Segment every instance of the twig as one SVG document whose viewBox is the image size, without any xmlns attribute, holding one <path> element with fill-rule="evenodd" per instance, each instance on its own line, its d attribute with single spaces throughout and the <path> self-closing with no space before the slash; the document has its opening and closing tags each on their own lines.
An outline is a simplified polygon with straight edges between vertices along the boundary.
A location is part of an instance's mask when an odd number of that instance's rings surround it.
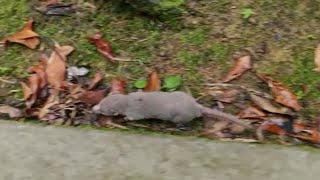
<svg viewBox="0 0 320 180">
<path fill-rule="evenodd" d="M 111 59 L 115 61 L 126 62 L 131 62 L 138 61 L 138 60 L 124 59 L 115 57 Z"/>
<path fill-rule="evenodd" d="M 124 130 L 130 129 L 126 127 L 112 122 L 113 121 L 110 121 L 105 124 L 107 125 L 111 125 L 109 126 L 115 127 L 121 129 L 126 129 Z"/>
<path fill-rule="evenodd" d="M 16 84 L 16 82 L 10 81 L 5 79 L 1 77 L 0 76 L 0 81 L 7 84 Z"/>
<path fill-rule="evenodd" d="M 221 87 L 228 87 L 239 88 L 246 91 L 246 92 L 255 94 L 263 97 L 268 99 L 272 99 L 274 98 L 270 95 L 266 93 L 258 91 L 254 89 L 249 88 L 239 85 L 230 84 L 224 83 L 208 83 L 205 85 L 212 87 L 220 86 Z"/>
</svg>

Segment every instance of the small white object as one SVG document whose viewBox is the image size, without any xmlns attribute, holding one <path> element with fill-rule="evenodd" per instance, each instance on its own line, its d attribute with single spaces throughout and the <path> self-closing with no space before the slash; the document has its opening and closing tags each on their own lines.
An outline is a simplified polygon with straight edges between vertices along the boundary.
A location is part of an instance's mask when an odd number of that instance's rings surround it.
<svg viewBox="0 0 320 180">
<path fill-rule="evenodd" d="M 89 71 L 87 68 L 81 67 L 72 66 L 68 68 L 68 78 L 71 78 L 75 76 L 82 76 L 86 75 Z"/>
</svg>

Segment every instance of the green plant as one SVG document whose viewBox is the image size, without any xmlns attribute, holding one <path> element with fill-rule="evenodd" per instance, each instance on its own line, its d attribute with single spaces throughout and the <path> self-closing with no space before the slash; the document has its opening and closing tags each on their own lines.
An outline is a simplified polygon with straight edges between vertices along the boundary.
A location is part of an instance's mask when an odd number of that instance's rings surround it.
<svg viewBox="0 0 320 180">
<path fill-rule="evenodd" d="M 245 8 L 241 10 L 241 12 L 242 18 L 247 19 L 251 17 L 254 13 L 254 11 L 250 8 Z"/>
<path fill-rule="evenodd" d="M 138 89 L 142 89 L 146 87 L 147 83 L 147 81 L 143 79 L 139 79 L 141 80 L 136 80 L 134 83 L 134 87 Z"/>
<path fill-rule="evenodd" d="M 163 88 L 164 88 L 169 91 L 173 91 L 177 89 L 177 88 L 181 86 L 182 82 L 182 77 L 179 75 L 171 75 L 173 76 L 169 76 L 164 79 L 164 84 Z"/>
</svg>

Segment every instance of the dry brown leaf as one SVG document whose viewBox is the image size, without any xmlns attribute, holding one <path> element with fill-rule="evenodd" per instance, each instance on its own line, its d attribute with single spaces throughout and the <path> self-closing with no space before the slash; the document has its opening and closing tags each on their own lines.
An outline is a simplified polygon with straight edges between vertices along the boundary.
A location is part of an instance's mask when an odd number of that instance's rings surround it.
<svg viewBox="0 0 320 180">
<path fill-rule="evenodd" d="M 98 90 L 96 91 L 85 91 L 78 96 L 78 99 L 83 102 L 87 104 L 93 105 L 97 104 L 105 97 L 106 91 L 107 90 Z"/>
<path fill-rule="evenodd" d="M 47 76 L 47 80 L 51 87 L 56 89 L 60 89 L 66 77 L 66 56 L 72 52 L 74 48 L 70 46 L 62 46 L 56 45 L 55 49 L 48 60 L 45 71 Z"/>
<path fill-rule="evenodd" d="M 49 58 L 46 54 L 41 54 L 39 58 L 39 60 L 40 64 L 44 66 L 44 67 L 48 64 Z"/>
<path fill-rule="evenodd" d="M 258 75 L 258 77 L 265 81 L 271 89 L 273 97 L 274 97 L 276 102 L 283 105 L 291 108 L 295 110 L 296 111 L 298 111 L 302 109 L 302 107 L 298 100 L 296 96 L 288 87 L 281 83 L 277 81 L 276 81 L 269 77 L 264 75 Z"/>
<path fill-rule="evenodd" d="M 50 90 L 49 94 L 50 94 L 45 103 L 46 104 L 50 104 L 54 102 L 59 102 L 59 93 L 60 93 L 58 89 L 50 89 L 49 92 Z"/>
<path fill-rule="evenodd" d="M 304 130 L 302 131 L 306 133 L 310 135 L 309 136 L 305 135 L 291 135 L 291 136 L 304 140 L 308 141 L 315 144 L 320 144 L 320 132 L 315 129 L 310 129 L 312 130 Z"/>
<path fill-rule="evenodd" d="M 319 72 L 320 72 L 320 44 L 318 44 L 315 50 L 314 55 L 314 60 L 316 67 L 315 69 L 314 67 L 314 71 Z"/>
<path fill-rule="evenodd" d="M 47 84 L 46 79 L 45 67 L 41 64 L 37 64 L 39 65 L 35 65 L 29 68 L 28 71 L 31 73 L 36 73 L 40 79 L 40 88 L 42 88 Z"/>
<path fill-rule="evenodd" d="M 74 86 L 70 86 L 69 88 L 69 92 L 72 97 L 74 98 L 78 98 L 79 95 L 85 91 L 81 86 L 82 85 L 76 84 Z"/>
<path fill-rule="evenodd" d="M 231 103 L 236 101 L 240 92 L 238 90 L 234 89 L 231 89 L 224 91 L 223 94 L 220 95 L 215 99 L 221 102 L 227 103 Z"/>
<path fill-rule="evenodd" d="M 126 83 L 125 81 L 118 78 L 114 78 L 111 83 L 111 89 L 110 93 L 116 93 L 125 94 L 126 90 L 125 91 L 126 87 Z"/>
<path fill-rule="evenodd" d="M 251 106 L 241 111 L 238 115 L 239 118 L 259 118 L 257 119 L 267 116 L 267 114 L 255 107 Z"/>
<path fill-rule="evenodd" d="M 293 125 L 293 129 L 294 133 L 299 133 L 304 130 L 306 129 L 305 124 L 301 123 L 294 123 Z"/>
<path fill-rule="evenodd" d="M 25 102 L 32 94 L 31 88 L 24 82 L 20 82 L 20 84 L 21 84 L 24 97 Z"/>
<path fill-rule="evenodd" d="M 20 82 L 23 91 L 25 103 L 27 107 L 27 108 L 31 108 L 32 105 L 36 102 L 38 94 L 40 90 L 41 79 L 40 78 L 37 74 L 33 74 L 28 78 L 27 82 Z"/>
<path fill-rule="evenodd" d="M 287 87 L 283 86 L 280 84 L 273 84 L 271 88 L 272 89 L 272 93 L 275 98 L 275 101 L 285 106 L 290 107 L 296 111 L 298 111 L 302 109 L 302 107 L 297 98 L 295 94 L 290 91 Z"/>
<path fill-rule="evenodd" d="M 269 100 L 253 94 L 250 94 L 251 100 L 258 106 L 262 109 L 269 112 L 281 114 L 291 114 L 290 109 L 289 109 L 285 107 L 277 108 L 276 106 L 272 105 L 272 104 Z"/>
<path fill-rule="evenodd" d="M 109 42 L 105 40 L 102 39 L 103 32 L 99 32 L 93 35 L 93 36 L 88 38 L 88 41 L 95 44 L 98 51 L 99 52 L 107 59 L 111 62 L 114 63 L 116 61 L 114 56 L 112 54 L 112 50 Z"/>
<path fill-rule="evenodd" d="M 29 21 L 25 23 L 24 27 L 18 32 L 12 35 L 7 37 L 4 41 L 7 42 L 13 42 L 22 44 L 32 49 L 34 49 L 40 44 L 39 35 L 32 30 L 32 27 L 33 21 L 31 18 Z"/>
<path fill-rule="evenodd" d="M 37 94 L 39 91 L 40 86 L 41 82 L 41 78 L 36 74 L 31 74 L 31 75 L 28 79 L 28 84 L 31 90 L 32 94 Z"/>
<path fill-rule="evenodd" d="M 249 55 L 245 55 L 236 59 L 235 58 L 235 63 L 233 67 L 231 69 L 227 75 L 223 80 L 223 82 L 228 82 L 235 79 L 235 78 L 239 77 L 252 68 L 251 61 L 251 56 Z"/>
<path fill-rule="evenodd" d="M 264 131 L 267 131 L 274 134 L 285 135 L 288 133 L 281 127 L 276 123 L 268 121 L 266 121 L 262 123 L 258 128 L 256 132 L 257 137 L 259 141 L 263 141 L 264 139 Z"/>
<path fill-rule="evenodd" d="M 157 71 L 153 71 L 149 76 L 148 82 L 147 85 L 144 90 L 148 92 L 155 91 L 159 91 L 161 88 L 161 81 L 158 75 Z"/>
<path fill-rule="evenodd" d="M 19 118 L 23 117 L 23 112 L 21 110 L 10 106 L 4 105 L 5 106 L 0 106 L 0 114 L 8 114 L 9 118 Z"/>
<path fill-rule="evenodd" d="M 58 56 L 65 61 L 68 59 L 66 58 L 73 50 L 74 52 L 74 47 L 70 46 L 61 46 L 57 43 L 55 41 L 55 51 Z"/>
<path fill-rule="evenodd" d="M 202 135 L 215 134 L 227 128 L 229 124 L 229 122 L 227 121 L 211 121 L 210 125 L 207 125 L 211 127 L 207 127 L 203 133 L 200 134 Z"/>
<path fill-rule="evenodd" d="M 46 117 L 44 116 L 51 111 L 48 109 L 54 105 L 58 104 L 58 102 L 54 101 L 55 102 L 48 103 L 39 110 L 38 117 L 40 120 L 44 117 Z"/>
<path fill-rule="evenodd" d="M 97 72 L 92 80 L 89 82 L 87 90 L 91 90 L 97 86 L 103 79 L 104 75 L 102 73 L 98 72 Z"/>
</svg>

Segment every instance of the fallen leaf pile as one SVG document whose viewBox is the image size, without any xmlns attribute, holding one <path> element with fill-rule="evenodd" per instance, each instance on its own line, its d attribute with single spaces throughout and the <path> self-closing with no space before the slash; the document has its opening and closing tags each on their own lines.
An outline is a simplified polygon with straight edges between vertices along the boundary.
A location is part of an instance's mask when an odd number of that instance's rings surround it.
<svg viewBox="0 0 320 180">
<path fill-rule="evenodd" d="M 271 78 L 271 77 L 261 74 L 256 74 L 257 77 L 270 88 L 270 94 L 249 89 L 239 86 L 228 84 L 218 83 L 209 84 L 209 94 L 213 95 L 218 102 L 219 107 L 222 108 L 229 104 L 234 105 L 239 109 L 238 117 L 249 122 L 256 127 L 255 137 L 249 134 L 249 138 L 253 138 L 257 139 L 261 142 L 265 140 L 265 134 L 268 133 L 277 135 L 281 137 L 293 138 L 295 141 L 292 140 L 288 143 L 295 143 L 299 140 L 305 141 L 313 144 L 320 145 L 320 135 L 319 126 L 312 123 L 302 123 L 297 120 L 297 113 L 303 108 L 298 100 L 297 96 L 284 84 Z M 232 129 L 230 129 L 230 124 L 226 122 L 213 122 L 213 124 L 209 118 L 210 126 L 205 127 L 203 134 L 209 137 L 214 137 L 225 138 L 227 137 L 238 138 L 232 134 Z M 236 59 L 234 67 L 229 72 L 225 78 L 223 78 L 223 82 L 228 82 L 237 78 L 252 68 L 250 60 L 250 54 L 246 54 Z M 316 66 L 318 65 L 319 47 L 317 47 L 315 57 Z M 244 90 L 246 95 L 242 95 Z M 242 133 L 239 137 L 243 137 Z M 248 133 L 245 137 L 248 138 Z"/>
</svg>

